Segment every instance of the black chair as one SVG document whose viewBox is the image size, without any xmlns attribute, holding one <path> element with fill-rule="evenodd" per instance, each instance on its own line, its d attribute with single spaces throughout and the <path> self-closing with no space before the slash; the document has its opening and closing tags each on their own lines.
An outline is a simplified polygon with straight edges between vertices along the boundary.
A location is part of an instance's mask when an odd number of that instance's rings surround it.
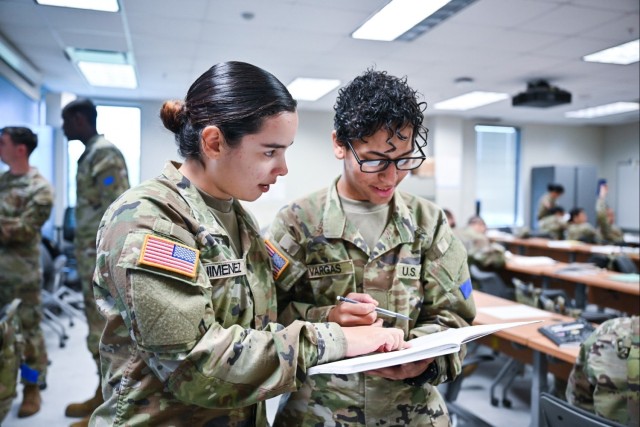
<svg viewBox="0 0 640 427">
<path fill-rule="evenodd" d="M 622 424 L 609 420 L 575 406 L 548 393 L 544 392 L 540 394 L 539 404 L 540 410 L 540 427 L 565 427 L 569 426 L 590 427 L 622 427 Z"/>
<path fill-rule="evenodd" d="M 482 270 L 472 263 L 469 267 L 471 280 L 475 288 L 481 291 L 492 295 L 511 300 L 515 300 L 515 293 L 514 289 L 508 286 L 497 273 Z"/>
<path fill-rule="evenodd" d="M 638 274 L 638 269 L 635 264 L 628 256 L 624 255 L 618 255 L 613 257 L 611 264 L 612 270 L 622 273 L 631 274 Z"/>
</svg>

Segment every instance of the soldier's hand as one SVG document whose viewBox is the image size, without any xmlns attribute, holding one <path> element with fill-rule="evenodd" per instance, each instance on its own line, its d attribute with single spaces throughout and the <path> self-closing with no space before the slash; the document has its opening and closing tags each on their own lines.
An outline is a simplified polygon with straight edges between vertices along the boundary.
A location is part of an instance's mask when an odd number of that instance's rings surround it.
<svg viewBox="0 0 640 427">
<path fill-rule="evenodd" d="M 368 373 L 367 374 L 386 378 L 392 380 L 402 380 L 419 376 L 425 371 L 434 359 L 435 358 L 430 358 L 413 362 L 395 366 L 382 368 L 365 372 Z"/>
<path fill-rule="evenodd" d="M 377 320 L 377 313 L 375 309 L 379 303 L 369 295 L 364 293 L 355 293 L 351 292 L 345 297 L 359 302 L 359 304 L 355 304 L 347 302 L 340 302 L 332 308 L 328 315 L 328 321 L 337 323 L 343 326 L 350 326 L 371 325 Z"/>
<path fill-rule="evenodd" d="M 377 351 L 382 352 L 386 352 L 410 347 L 410 343 L 404 341 L 404 333 L 401 329 L 395 328 L 382 328 L 383 319 L 378 319 L 373 325 L 367 326 L 346 327 L 342 329 L 347 341 L 347 349 L 346 356 L 351 357 L 366 354 Z"/>
</svg>

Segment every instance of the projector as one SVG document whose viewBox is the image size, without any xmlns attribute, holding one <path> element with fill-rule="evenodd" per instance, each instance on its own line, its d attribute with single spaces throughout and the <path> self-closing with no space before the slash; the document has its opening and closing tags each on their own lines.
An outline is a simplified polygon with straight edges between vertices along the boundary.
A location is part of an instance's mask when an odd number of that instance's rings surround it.
<svg viewBox="0 0 640 427">
<path fill-rule="evenodd" d="M 527 83 L 527 91 L 518 94 L 512 98 L 512 106 L 520 106 L 544 108 L 570 103 L 572 96 L 569 92 L 550 85 L 546 80 L 539 80 Z"/>
</svg>

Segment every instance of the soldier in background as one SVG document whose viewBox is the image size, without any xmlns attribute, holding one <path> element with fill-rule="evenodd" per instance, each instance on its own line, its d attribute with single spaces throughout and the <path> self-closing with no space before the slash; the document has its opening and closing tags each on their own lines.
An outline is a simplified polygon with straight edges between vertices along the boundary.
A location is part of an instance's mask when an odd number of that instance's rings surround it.
<svg viewBox="0 0 640 427">
<path fill-rule="evenodd" d="M 410 320 L 384 316 L 385 325 L 403 330 L 407 340 L 449 328 L 468 326 L 476 314 L 464 247 L 454 236 L 443 211 L 431 202 L 397 190 L 398 185 L 412 169 L 419 167 L 425 158 L 422 148 L 426 145 L 427 130 L 423 125 L 425 103 L 418 102 L 416 91 L 408 87 L 407 80 L 369 69 L 340 91 L 334 109 L 333 153 L 343 164 L 343 173 L 327 188 L 290 203 L 279 212 L 268 233 L 268 245 L 286 258 L 286 263 L 274 263 L 278 299 L 279 320 L 285 325 L 300 319 L 316 322 L 336 322 L 342 325 L 365 325 L 377 320 L 376 306 L 409 316 Z M 446 405 L 435 385 L 454 379 L 460 372 L 465 349 L 461 352 L 370 372 L 345 375 L 316 375 L 307 377 L 301 390 L 292 394 L 276 417 L 275 425 L 364 425 L 449 426 L 450 420 Z M 335 303 L 338 296 L 353 298 L 361 304 Z"/>
<path fill-rule="evenodd" d="M 567 223 L 565 219 L 565 211 L 563 207 L 559 206 L 555 206 L 549 210 L 549 215 L 546 216 L 539 220 L 538 225 L 539 231 L 547 235 L 554 240 L 564 240 Z"/>
<path fill-rule="evenodd" d="M 539 199 L 538 204 L 537 219 L 539 220 L 549 215 L 552 215 L 551 209 L 556 206 L 558 198 L 564 194 L 564 187 L 560 184 L 554 183 L 550 183 L 547 187 L 547 192 Z"/>
<path fill-rule="evenodd" d="M 469 219 L 466 228 L 454 230 L 454 232 L 464 245 L 467 251 L 469 265 L 474 264 L 483 270 L 496 270 L 504 267 L 506 260 L 504 247 L 497 243 L 492 242 L 486 235 L 487 227 L 485 221 L 479 216 L 473 216 Z"/>
<path fill-rule="evenodd" d="M 443 210 L 447 219 L 447 221 L 451 229 L 455 229 L 456 227 L 456 222 L 455 217 L 452 212 L 448 209 L 447 208 L 443 208 Z"/>
<path fill-rule="evenodd" d="M 639 410 L 640 406 L 640 316 L 611 319 L 601 324 L 581 345 L 578 357 L 570 375 L 566 393 L 567 402 L 606 418 L 630 426 L 638 426 L 640 422 Z"/>
<path fill-rule="evenodd" d="M 0 307 L 10 303 L 16 298 L 23 300 L 18 311 L 25 341 L 24 362 L 21 368 L 21 379 L 24 386 L 23 400 L 18 412 L 18 417 L 27 417 L 39 412 L 41 403 L 40 388 L 46 386 L 47 356 L 44 339 L 40 324 L 42 319 L 41 276 L 39 245 L 41 241 L 41 227 L 49 217 L 53 207 L 53 190 L 49 182 L 33 167 L 29 163 L 29 157 L 37 146 L 37 137 L 30 129 L 22 127 L 6 127 L 0 131 L 0 160 L 9 166 L 9 170 L 0 176 Z"/>
<path fill-rule="evenodd" d="M 606 179 L 599 179 L 597 190 L 598 197 L 596 201 L 596 221 L 597 227 L 602 237 L 603 241 L 617 243 L 623 242 L 624 238 L 622 230 L 615 225 L 615 215 L 613 210 L 607 203 L 606 199 L 608 192 L 608 185 Z"/>
<path fill-rule="evenodd" d="M 566 232 L 566 238 L 569 240 L 576 240 L 593 244 L 601 242 L 601 236 L 597 229 L 588 222 L 588 217 L 584 209 L 579 207 L 576 207 L 571 210 Z"/>
<path fill-rule="evenodd" d="M 76 205 L 75 210 L 76 226 L 74 242 L 79 277 L 81 282 L 84 302 L 84 307 L 89 329 L 87 345 L 100 374 L 99 340 L 106 321 L 98 313 L 95 303 L 92 284 L 96 258 L 96 235 L 101 218 L 108 207 L 119 195 L 129 188 L 128 173 L 124 157 L 116 146 L 97 133 L 96 125 L 97 113 L 95 105 L 88 99 L 78 99 L 66 105 L 62 113 L 64 133 L 68 140 L 80 140 L 85 146 L 85 150 L 78 161 L 76 181 Z M 100 381 L 94 396 L 87 401 L 68 405 L 65 412 L 66 416 L 85 418 L 72 426 L 79 427 L 88 425 L 90 414 L 103 402 Z"/>
</svg>

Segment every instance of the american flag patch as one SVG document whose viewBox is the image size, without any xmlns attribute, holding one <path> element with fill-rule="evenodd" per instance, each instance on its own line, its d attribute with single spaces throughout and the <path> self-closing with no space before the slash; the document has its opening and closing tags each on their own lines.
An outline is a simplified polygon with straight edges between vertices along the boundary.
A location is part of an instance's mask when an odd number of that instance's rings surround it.
<svg viewBox="0 0 640 427">
<path fill-rule="evenodd" d="M 267 251 L 271 260 L 272 268 L 272 272 L 274 280 L 278 279 L 278 278 L 287 267 L 289 264 L 289 260 L 269 241 L 265 239 L 265 243 Z"/>
<path fill-rule="evenodd" d="M 199 250 L 162 238 L 148 234 L 145 238 L 138 263 L 153 266 L 162 269 L 171 271 L 191 277 L 195 277 L 199 254 Z"/>
</svg>

